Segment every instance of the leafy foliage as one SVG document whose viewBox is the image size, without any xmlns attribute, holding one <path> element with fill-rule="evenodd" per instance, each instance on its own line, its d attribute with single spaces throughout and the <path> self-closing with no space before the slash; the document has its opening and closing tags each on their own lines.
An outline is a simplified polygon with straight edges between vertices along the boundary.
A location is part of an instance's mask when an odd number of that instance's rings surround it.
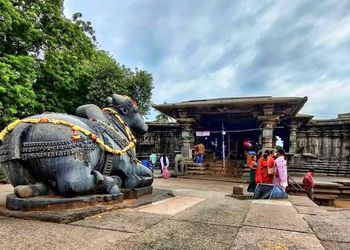
<svg viewBox="0 0 350 250">
<path fill-rule="evenodd" d="M 32 66 L 34 62 L 32 58 L 27 56 L 18 56 L 8 55 L 0 58 L 0 83 L 1 81 L 0 90 L 0 115 L 2 118 L 2 122 L 7 123 L 15 119 L 15 117 L 29 115 L 34 109 L 36 105 L 35 94 L 32 87 L 32 82 L 35 77 L 35 71 Z"/>
<path fill-rule="evenodd" d="M 75 13 L 70 21 L 63 14 L 63 0 L 53 0 L 49 1 L 41 0 L 0 0 L 0 127 L 13 120 L 38 112 L 48 111 L 73 113 L 78 106 L 88 102 L 103 106 L 105 98 L 113 93 L 124 93 L 137 100 L 141 111 L 145 113 L 149 109 L 152 90 L 152 75 L 145 71 L 136 69 L 133 71 L 126 67 L 121 65 L 106 52 L 96 49 L 96 41 L 95 32 L 90 22 L 82 21 L 82 13 Z"/>
<path fill-rule="evenodd" d="M 97 105 L 102 107 L 105 103 L 105 99 L 100 97 L 105 97 L 110 96 L 114 93 L 118 93 L 127 95 L 138 101 L 140 112 L 144 114 L 149 110 L 151 105 L 150 100 L 153 87 L 152 83 L 153 79 L 151 74 L 146 71 L 136 69 L 135 72 L 118 63 L 104 51 L 97 51 L 92 60 L 86 61 L 83 67 L 83 71 L 85 75 L 81 77 L 82 83 L 80 84 L 86 93 L 83 94 L 87 98 L 86 102 L 98 104 Z"/>
</svg>

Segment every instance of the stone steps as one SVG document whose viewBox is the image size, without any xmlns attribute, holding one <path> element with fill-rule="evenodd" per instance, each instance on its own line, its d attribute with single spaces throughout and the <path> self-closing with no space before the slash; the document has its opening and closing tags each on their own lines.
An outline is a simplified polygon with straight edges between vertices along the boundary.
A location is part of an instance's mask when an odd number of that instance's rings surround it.
<svg viewBox="0 0 350 250">
<path fill-rule="evenodd" d="M 187 162 L 187 174 L 194 175 L 207 175 L 208 173 L 208 164 L 206 163 L 199 163 Z"/>
<path fill-rule="evenodd" d="M 346 199 L 350 198 L 350 186 L 347 186 L 347 183 L 324 182 L 316 182 L 315 185 L 314 191 L 315 201 L 316 203 L 321 204 L 333 205 L 335 199 Z M 290 194 L 294 194 L 305 193 L 296 189 L 291 185 L 289 185 L 288 188 L 288 193 Z M 300 186 L 302 183 L 299 181 Z"/>
</svg>

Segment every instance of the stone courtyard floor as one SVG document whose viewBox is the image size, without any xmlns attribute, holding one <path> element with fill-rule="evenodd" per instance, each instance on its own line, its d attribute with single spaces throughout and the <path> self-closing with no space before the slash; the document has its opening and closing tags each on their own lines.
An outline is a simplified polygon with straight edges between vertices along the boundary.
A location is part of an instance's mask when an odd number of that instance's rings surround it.
<svg viewBox="0 0 350 250">
<path fill-rule="evenodd" d="M 286 200 L 239 200 L 226 196 L 232 193 L 233 183 L 208 180 L 201 180 L 182 178 L 171 178 L 167 180 L 156 178 L 153 187 L 172 190 L 175 196 L 142 207 L 114 210 L 68 224 L 62 224 L 30 220 L 26 220 L 0 216 L 0 249 L 216 249 L 343 249 L 350 249 L 350 209 L 337 209 L 330 207 L 319 207 L 306 197 L 298 196 L 291 196 Z M 12 187 L 8 185 L 0 185 L 0 207 L 5 205 L 5 195 L 12 192 Z"/>
</svg>

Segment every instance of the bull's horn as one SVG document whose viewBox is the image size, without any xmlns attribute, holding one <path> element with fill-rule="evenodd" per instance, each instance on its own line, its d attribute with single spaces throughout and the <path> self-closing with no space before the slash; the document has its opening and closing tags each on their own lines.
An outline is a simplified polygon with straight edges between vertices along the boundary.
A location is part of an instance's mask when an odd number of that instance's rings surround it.
<svg viewBox="0 0 350 250">
<path fill-rule="evenodd" d="M 112 104 L 113 102 L 113 101 L 112 97 L 107 97 L 106 100 L 108 104 Z"/>
<path fill-rule="evenodd" d="M 112 97 L 113 95 L 113 103 L 116 105 L 123 104 L 125 101 L 125 97 L 122 96 L 117 94 L 113 94 Z"/>
</svg>

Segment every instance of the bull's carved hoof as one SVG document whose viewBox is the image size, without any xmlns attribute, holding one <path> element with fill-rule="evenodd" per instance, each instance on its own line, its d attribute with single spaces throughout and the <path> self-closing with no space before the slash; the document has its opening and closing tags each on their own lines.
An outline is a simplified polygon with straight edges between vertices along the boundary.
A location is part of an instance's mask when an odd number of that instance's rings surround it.
<svg viewBox="0 0 350 250">
<path fill-rule="evenodd" d="M 34 185 L 19 185 L 15 187 L 14 191 L 17 197 L 24 198 L 28 198 L 43 195 L 47 195 L 50 191 L 48 186 L 42 183 L 37 183 Z"/>
</svg>

